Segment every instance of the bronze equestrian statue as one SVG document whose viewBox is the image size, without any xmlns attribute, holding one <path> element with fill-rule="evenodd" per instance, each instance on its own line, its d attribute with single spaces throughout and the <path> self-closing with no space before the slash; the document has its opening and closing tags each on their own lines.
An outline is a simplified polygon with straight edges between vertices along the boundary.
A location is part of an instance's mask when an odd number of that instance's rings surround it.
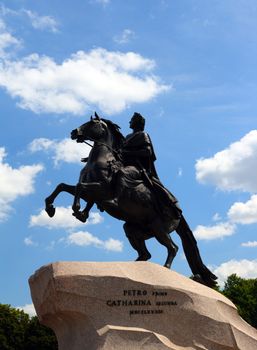
<svg viewBox="0 0 257 350">
<path fill-rule="evenodd" d="M 156 159 L 152 143 L 148 134 L 144 131 L 145 119 L 138 113 L 134 113 L 130 123 L 131 133 L 125 139 L 120 131 L 118 126 L 109 120 L 101 118 L 97 115 L 89 121 L 71 132 L 71 138 L 79 142 L 93 141 L 93 146 L 88 158 L 82 160 L 87 162 L 85 166 L 81 171 L 78 184 L 74 186 L 61 183 L 45 201 L 47 214 L 51 217 L 56 213 L 53 203 L 58 194 L 63 191 L 70 193 L 74 196 L 73 208 L 73 215 L 82 222 L 86 222 L 90 210 L 95 203 L 101 211 L 105 211 L 112 216 L 125 222 L 123 227 L 130 244 L 138 253 L 137 261 L 145 261 L 150 259 L 151 255 L 145 244 L 146 239 L 154 237 L 167 248 L 168 255 L 164 266 L 170 268 L 173 260 L 176 255 L 178 248 L 170 237 L 170 233 L 175 230 L 181 239 L 185 255 L 193 274 L 194 279 L 211 287 L 216 285 L 216 277 L 203 263 L 193 234 L 182 213 L 177 200 L 163 185 L 159 179 L 154 164 Z M 87 202 L 86 207 L 80 211 L 80 198 Z"/>
</svg>

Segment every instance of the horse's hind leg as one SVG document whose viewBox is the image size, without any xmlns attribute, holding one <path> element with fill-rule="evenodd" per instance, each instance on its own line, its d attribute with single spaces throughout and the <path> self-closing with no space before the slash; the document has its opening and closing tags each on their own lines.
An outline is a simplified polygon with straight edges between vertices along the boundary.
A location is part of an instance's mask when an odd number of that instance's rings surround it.
<svg viewBox="0 0 257 350">
<path fill-rule="evenodd" d="M 53 205 L 53 203 L 56 197 L 62 192 L 66 192 L 72 194 L 70 195 L 74 195 L 75 193 L 75 186 L 64 184 L 66 183 L 60 183 L 50 195 L 45 200 L 45 210 L 50 217 L 53 217 L 55 213 L 55 208 Z"/>
<path fill-rule="evenodd" d="M 164 267 L 170 268 L 173 261 L 177 253 L 178 249 L 177 245 L 173 242 L 169 234 L 167 233 L 160 233 L 157 235 L 155 235 L 155 237 L 158 241 L 159 243 L 163 245 L 167 248 L 168 254 Z"/>
<path fill-rule="evenodd" d="M 145 233 L 138 225 L 132 224 L 126 222 L 123 227 L 127 237 L 131 245 L 138 253 L 138 257 L 135 261 L 146 261 L 150 259 L 151 255 L 147 248 L 145 244 Z"/>
</svg>

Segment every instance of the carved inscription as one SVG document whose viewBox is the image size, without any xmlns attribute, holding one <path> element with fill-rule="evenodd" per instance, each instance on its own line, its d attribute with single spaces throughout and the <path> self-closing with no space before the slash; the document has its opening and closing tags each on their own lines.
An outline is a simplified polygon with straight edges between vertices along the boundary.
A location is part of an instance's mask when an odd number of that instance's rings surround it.
<svg viewBox="0 0 257 350">
<path fill-rule="evenodd" d="M 141 290 L 142 289 L 127 289 L 122 292 L 120 299 L 110 299 L 106 301 L 107 306 L 112 307 L 121 307 L 128 308 L 129 315 L 148 315 L 161 314 L 165 312 L 165 308 L 173 306 L 177 306 L 177 301 L 169 299 L 168 294 L 166 291 L 157 290 L 149 291 L 145 289 Z"/>
</svg>

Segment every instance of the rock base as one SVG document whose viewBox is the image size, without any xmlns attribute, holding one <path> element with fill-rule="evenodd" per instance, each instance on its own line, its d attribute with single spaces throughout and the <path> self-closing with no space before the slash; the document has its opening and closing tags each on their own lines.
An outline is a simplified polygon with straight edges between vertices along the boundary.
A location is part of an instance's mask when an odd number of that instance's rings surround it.
<svg viewBox="0 0 257 350">
<path fill-rule="evenodd" d="M 58 262 L 41 267 L 29 280 L 32 297 L 40 322 L 52 328 L 57 336 L 59 346 L 59 350 L 135 350 L 139 349 L 152 350 L 251 350 L 257 350 L 257 330 L 252 327 L 240 318 L 235 307 L 229 300 L 219 293 L 161 266 L 147 262 L 92 263 L 88 262 Z"/>
</svg>

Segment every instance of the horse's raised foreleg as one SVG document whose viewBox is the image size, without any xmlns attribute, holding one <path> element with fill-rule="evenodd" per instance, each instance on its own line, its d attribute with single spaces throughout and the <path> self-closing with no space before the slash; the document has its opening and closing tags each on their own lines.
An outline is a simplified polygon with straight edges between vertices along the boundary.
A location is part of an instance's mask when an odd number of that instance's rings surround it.
<svg viewBox="0 0 257 350">
<path fill-rule="evenodd" d="M 173 242 L 169 234 L 170 233 L 163 233 L 163 232 L 156 235 L 155 236 L 159 243 L 163 245 L 167 248 L 168 254 L 164 267 L 170 268 L 173 261 L 177 253 L 178 249 L 177 245 Z"/>
<path fill-rule="evenodd" d="M 93 207 L 94 203 L 95 202 L 87 202 L 87 204 L 85 208 L 81 211 L 79 211 L 79 210 L 75 212 L 75 210 L 72 215 L 76 217 L 79 220 L 84 223 L 86 222 L 88 217 L 89 217 L 89 212 L 92 207 Z"/>
<path fill-rule="evenodd" d="M 45 201 L 45 210 L 50 217 L 53 217 L 55 213 L 55 208 L 53 205 L 53 203 L 57 196 L 62 192 L 66 192 L 74 196 L 75 198 L 76 190 L 76 186 L 70 185 L 64 183 L 60 183 L 51 194 L 51 195 L 46 198 Z M 73 214 L 76 218 L 83 222 L 86 222 L 87 218 L 88 218 L 90 209 L 91 209 L 94 204 L 94 202 L 87 202 L 86 207 L 81 211 L 79 211 Z"/>
<path fill-rule="evenodd" d="M 72 207 L 73 213 L 75 217 L 77 212 L 78 213 L 80 210 L 80 197 L 82 189 L 81 183 L 78 183 L 75 187 L 74 195 L 74 199 Z"/>
<path fill-rule="evenodd" d="M 73 206 L 72 204 L 73 215 L 77 217 L 78 219 L 80 218 L 76 216 L 79 215 L 80 211 L 80 198 L 83 187 L 82 189 L 82 183 L 85 176 L 86 170 L 86 166 L 81 170 L 78 182 L 76 186 L 75 185 L 74 196 Z M 90 207 L 89 211 L 91 209 Z"/>
<path fill-rule="evenodd" d="M 75 187 L 75 192 L 74 199 L 72 207 L 74 213 L 74 217 L 75 216 L 80 213 L 80 201 L 81 197 L 84 200 L 88 201 L 90 210 L 93 205 L 92 197 L 93 198 L 94 198 L 94 194 L 100 191 L 101 189 L 101 183 L 97 182 L 81 183 L 79 182 Z"/>
<path fill-rule="evenodd" d="M 55 208 L 53 205 L 54 201 L 58 195 L 62 192 L 66 192 L 72 194 L 70 195 L 75 195 L 75 186 L 69 185 L 64 183 L 60 183 L 50 195 L 45 200 L 45 210 L 50 217 L 53 217 L 55 213 Z"/>
</svg>

